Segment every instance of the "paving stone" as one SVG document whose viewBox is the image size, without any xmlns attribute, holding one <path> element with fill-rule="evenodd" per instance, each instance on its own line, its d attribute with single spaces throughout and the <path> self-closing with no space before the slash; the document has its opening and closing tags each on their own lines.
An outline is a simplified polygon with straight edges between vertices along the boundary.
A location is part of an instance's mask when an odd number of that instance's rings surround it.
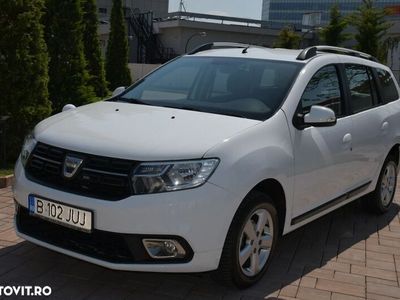
<svg viewBox="0 0 400 300">
<path fill-rule="evenodd" d="M 396 298 L 380 295 L 379 295 L 371 293 L 367 293 L 367 299 L 370 300 L 397 300 L 400 298 Z"/>
<path fill-rule="evenodd" d="M 345 250 L 338 255 L 338 258 L 345 260 L 356 261 L 365 262 L 365 251 L 357 249 L 351 249 L 351 248 Z"/>
<path fill-rule="evenodd" d="M 372 260 L 388 262 L 392 263 L 393 261 L 393 256 L 392 254 L 378 253 L 379 252 L 366 251 L 367 262 L 369 260 L 367 259 L 372 259 Z"/>
<path fill-rule="evenodd" d="M 393 247 L 398 248 L 400 248 L 400 240 L 396 240 L 390 239 L 380 238 L 379 240 L 379 244 L 385 246 Z"/>
<path fill-rule="evenodd" d="M 362 300 L 366 298 L 363 297 L 359 297 L 353 296 L 342 294 L 337 293 L 333 293 L 332 296 L 331 300 Z"/>
<path fill-rule="evenodd" d="M 334 272 L 333 270 L 321 269 L 314 269 L 309 272 L 305 272 L 304 276 L 305 275 L 309 277 L 321 278 L 326 279 L 333 279 Z"/>
<path fill-rule="evenodd" d="M 319 290 L 311 288 L 303 287 L 299 287 L 299 288 L 296 299 L 297 298 L 307 300 L 316 300 L 314 299 L 323 300 L 330 300 L 331 298 L 331 292 L 327 291 Z"/>
<path fill-rule="evenodd" d="M 317 279 L 312 277 L 305 276 L 301 278 L 300 286 L 304 287 L 313 288 L 315 287 Z"/>
<path fill-rule="evenodd" d="M 89 296 L 94 293 L 103 286 L 98 283 L 84 280 L 79 280 L 70 278 L 62 287 L 52 293 L 51 298 L 60 299 L 85 299 Z"/>
<path fill-rule="evenodd" d="M 400 271 L 400 256 L 395 255 L 395 257 L 394 255 L 396 269 L 399 273 Z"/>
<path fill-rule="evenodd" d="M 385 262 L 376 260 L 368 259 L 367 260 L 366 266 L 372 268 L 381 269 L 391 271 L 396 271 L 395 264 L 392 262 Z"/>
<path fill-rule="evenodd" d="M 396 232 L 388 230 L 387 231 L 383 230 L 381 231 L 379 231 L 379 237 L 381 237 L 389 239 L 394 239 L 399 240 L 400 238 L 400 232 Z"/>
<path fill-rule="evenodd" d="M 371 251 L 380 253 L 384 253 L 393 255 L 400 255 L 400 248 L 390 247 L 391 246 L 373 245 L 367 245 L 367 251 Z"/>
<path fill-rule="evenodd" d="M 293 285 L 287 285 L 280 290 L 279 297 L 284 296 L 289 297 L 293 297 L 293 299 L 296 295 L 298 290 L 298 287 Z"/>
<path fill-rule="evenodd" d="M 391 286 L 375 283 L 373 283 L 367 282 L 367 292 L 379 295 L 387 296 L 395 298 L 399 298 L 400 296 L 400 289 L 399 287 Z"/>
<path fill-rule="evenodd" d="M 364 275 L 366 276 L 389 280 L 397 280 L 395 272 L 389 271 L 373 268 L 362 267 L 353 265 L 351 268 L 351 273 L 360 275 Z"/>
<path fill-rule="evenodd" d="M 395 281 L 389 280 L 388 280 L 372 277 L 366 277 L 366 282 L 372 283 L 376 283 L 385 285 L 394 286 L 398 286 L 398 282 L 394 280 Z"/>
<path fill-rule="evenodd" d="M 365 297 L 365 289 L 363 286 L 351 284 L 343 282 L 329 280 L 323 279 L 318 279 L 317 282 L 316 287 L 317 289 L 329 291 L 334 292 L 361 297 Z"/>
<path fill-rule="evenodd" d="M 337 262 L 332 261 L 328 262 L 320 268 L 325 269 L 326 269 L 343 272 L 348 273 L 350 273 L 350 264 Z"/>
<path fill-rule="evenodd" d="M 366 280 L 365 276 L 361 275 L 352 274 L 340 272 L 336 271 L 334 275 L 334 280 L 344 282 L 361 286 L 365 286 L 365 280 Z"/>
</svg>

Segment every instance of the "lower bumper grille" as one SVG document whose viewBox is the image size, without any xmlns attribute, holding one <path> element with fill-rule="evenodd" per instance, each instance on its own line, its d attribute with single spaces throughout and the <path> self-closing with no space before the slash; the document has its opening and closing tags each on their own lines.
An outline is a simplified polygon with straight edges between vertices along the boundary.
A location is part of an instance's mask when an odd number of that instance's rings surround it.
<svg viewBox="0 0 400 300">
<path fill-rule="evenodd" d="M 187 257 L 180 259 L 176 259 L 154 260 L 149 256 L 142 243 L 142 238 L 154 238 L 154 236 L 130 234 L 124 234 L 98 230 L 93 230 L 90 234 L 65 227 L 42 219 L 31 215 L 26 208 L 19 206 L 17 210 L 16 223 L 18 231 L 36 239 L 67 250 L 104 261 L 113 263 L 130 264 L 139 263 L 143 264 L 150 263 L 184 263 L 190 261 L 193 256 L 193 251 L 185 240 L 179 237 L 172 238 L 179 240 L 186 250 Z"/>
<path fill-rule="evenodd" d="M 114 263 L 132 263 L 138 260 L 146 260 L 144 248 L 141 256 L 139 252 L 137 257 L 134 255 L 135 249 L 131 249 L 129 245 L 139 244 L 140 241 L 136 240 L 131 237 L 121 234 L 95 230 L 91 233 L 87 233 L 78 231 L 58 225 L 30 215 L 27 209 L 20 207 L 17 214 L 17 227 L 19 232 L 55 246 L 95 258 Z"/>
</svg>

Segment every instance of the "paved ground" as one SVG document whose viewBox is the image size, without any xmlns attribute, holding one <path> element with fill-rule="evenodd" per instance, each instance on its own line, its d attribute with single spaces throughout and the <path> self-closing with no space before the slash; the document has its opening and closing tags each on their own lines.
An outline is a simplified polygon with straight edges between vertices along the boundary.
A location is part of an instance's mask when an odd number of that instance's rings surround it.
<svg viewBox="0 0 400 300">
<path fill-rule="evenodd" d="M 52 287 L 53 293 L 51 298 L 66 299 L 183 299 L 293 299 L 355 299 L 400 299 L 400 189 L 397 193 L 396 202 L 391 211 L 385 215 L 379 217 L 366 213 L 359 202 L 353 203 L 310 224 L 283 238 L 278 253 L 269 270 L 259 284 L 244 291 L 223 287 L 213 282 L 208 274 L 181 275 L 165 274 L 135 273 L 112 271 L 70 258 L 33 245 L 18 238 L 14 232 L 12 219 L 14 210 L 11 189 L 0 189 L 0 285 L 48 285 Z"/>
</svg>

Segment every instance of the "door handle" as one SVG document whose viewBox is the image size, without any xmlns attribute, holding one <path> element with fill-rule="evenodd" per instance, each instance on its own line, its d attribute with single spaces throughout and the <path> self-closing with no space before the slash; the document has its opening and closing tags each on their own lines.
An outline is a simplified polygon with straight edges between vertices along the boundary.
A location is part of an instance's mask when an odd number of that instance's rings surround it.
<svg viewBox="0 0 400 300">
<path fill-rule="evenodd" d="M 352 135 L 350 133 L 346 133 L 348 134 L 345 134 L 343 138 L 343 142 L 344 144 L 348 144 L 352 142 Z"/>
<path fill-rule="evenodd" d="M 385 131 L 389 128 L 389 124 L 386 120 L 385 123 L 384 121 L 381 127 L 381 130 L 384 131 Z"/>
</svg>

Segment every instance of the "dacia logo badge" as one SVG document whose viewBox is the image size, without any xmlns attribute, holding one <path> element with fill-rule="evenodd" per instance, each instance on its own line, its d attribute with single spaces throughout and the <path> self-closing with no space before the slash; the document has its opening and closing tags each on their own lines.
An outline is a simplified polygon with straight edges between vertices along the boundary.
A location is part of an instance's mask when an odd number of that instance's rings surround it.
<svg viewBox="0 0 400 300">
<path fill-rule="evenodd" d="M 83 159 L 67 155 L 64 160 L 63 173 L 64 177 L 68 178 L 72 178 L 76 173 L 82 164 L 83 160 Z"/>
</svg>

